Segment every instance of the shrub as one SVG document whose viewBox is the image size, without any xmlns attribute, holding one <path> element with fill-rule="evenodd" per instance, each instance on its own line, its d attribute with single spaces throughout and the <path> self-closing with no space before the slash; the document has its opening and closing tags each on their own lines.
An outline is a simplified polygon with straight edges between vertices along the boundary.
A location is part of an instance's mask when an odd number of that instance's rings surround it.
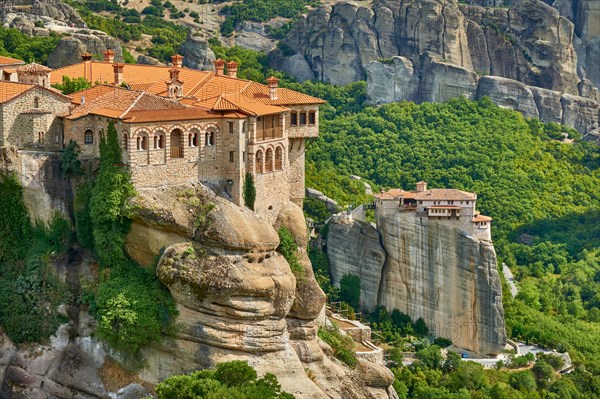
<svg viewBox="0 0 600 399">
<path fill-rule="evenodd" d="M 22 187 L 16 175 L 11 173 L 7 175 L 0 173 L 0 213 L 2 216 L 0 219 L 0 262 L 15 261 L 23 258 L 28 248 L 28 243 L 30 239 L 31 227 L 28 214 L 22 199 Z"/>
<path fill-rule="evenodd" d="M 256 197 L 256 189 L 254 183 L 253 177 L 251 173 L 246 173 L 244 182 L 243 193 L 244 202 L 247 207 L 254 210 L 255 201 Z"/>
<path fill-rule="evenodd" d="M 330 328 L 325 328 L 319 328 L 318 335 L 321 339 L 332 347 L 335 357 L 353 369 L 356 365 L 357 361 L 354 349 L 355 344 L 351 337 L 345 335 L 341 335 L 337 328 L 334 327 Z"/>
<path fill-rule="evenodd" d="M 61 172 L 66 176 L 74 176 L 82 174 L 81 162 L 78 157 L 80 150 L 79 146 L 76 141 L 71 140 L 68 144 L 64 149 L 61 154 L 60 163 L 61 168 Z"/>
<path fill-rule="evenodd" d="M 298 246 L 294 239 L 292 234 L 288 229 L 284 227 L 280 227 L 278 230 L 278 234 L 280 239 L 280 243 L 277 249 L 277 251 L 281 253 L 287 261 L 292 271 L 298 280 L 301 280 L 305 278 L 304 273 L 304 269 L 301 263 L 299 262 L 297 253 L 298 249 Z"/>
<path fill-rule="evenodd" d="M 208 370 L 198 371 L 191 374 L 171 377 L 156 386 L 155 390 L 159 399 L 186 399 L 209 398 L 248 399 L 266 399 L 270 398 L 291 399 L 295 397 L 281 390 L 281 386 L 273 374 L 268 373 L 262 378 L 258 379 L 256 371 L 244 361 L 233 361 L 218 364 L 215 370 Z"/>
</svg>

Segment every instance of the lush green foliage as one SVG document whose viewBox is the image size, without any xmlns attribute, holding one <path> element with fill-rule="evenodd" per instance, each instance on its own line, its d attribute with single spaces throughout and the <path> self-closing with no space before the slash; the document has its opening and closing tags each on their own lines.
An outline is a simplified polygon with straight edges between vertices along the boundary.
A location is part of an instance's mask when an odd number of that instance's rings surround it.
<svg viewBox="0 0 600 399">
<path fill-rule="evenodd" d="M 177 53 L 187 34 L 189 28 L 174 23 L 162 18 L 165 6 L 160 2 L 152 2 L 152 6 L 143 10 L 144 18 L 135 10 L 121 7 L 113 1 L 105 0 L 95 0 L 93 3 L 87 2 L 70 1 L 71 5 L 76 8 L 89 28 L 101 30 L 112 36 L 119 38 L 124 42 L 139 41 L 144 33 L 151 36 L 152 46 L 148 48 L 139 48 L 138 50 L 163 61 L 170 61 L 170 57 Z M 124 56 L 127 63 L 132 61 L 125 52 Z M 107 15 L 97 13 L 98 9 L 111 14 Z"/>
<path fill-rule="evenodd" d="M 290 267 L 296 278 L 300 280 L 305 278 L 304 269 L 298 258 L 298 245 L 295 240 L 291 232 L 285 227 L 280 227 L 278 230 L 279 240 L 280 238 L 280 243 L 277 249 L 285 258 L 290 266 Z"/>
<path fill-rule="evenodd" d="M 21 185 L 15 175 L 0 175 L 0 246 L 0 324 L 14 343 L 33 342 L 42 342 L 55 332 L 59 324 L 65 320 L 57 311 L 57 307 L 66 297 L 66 291 L 52 267 L 53 260 L 64 254 L 71 238 L 71 228 L 65 220 L 56 217 L 48 227 L 41 225 L 32 226 L 23 202 Z"/>
<path fill-rule="evenodd" d="M 62 152 L 60 160 L 61 172 L 66 176 L 74 176 L 82 174 L 81 161 L 77 158 L 80 151 L 79 145 L 75 141 L 71 140 L 67 145 Z"/>
<path fill-rule="evenodd" d="M 294 399 L 293 395 L 283 392 L 279 383 L 273 374 L 268 373 L 262 378 L 258 378 L 256 371 L 245 362 L 241 361 L 232 361 L 218 364 L 215 370 L 208 370 L 198 371 L 191 374 L 171 377 L 156 386 L 155 390 L 159 399 L 195 399 L 199 398 L 214 399 L 226 398 L 231 399 Z"/>
<path fill-rule="evenodd" d="M 169 333 L 172 319 L 176 312 L 175 304 L 168 291 L 155 277 L 154 268 L 143 268 L 129 261 L 125 264 L 111 271 L 109 279 L 98 285 L 92 305 L 97 314 L 99 322 L 97 330 L 99 336 L 107 341 L 114 348 L 128 355 L 134 355 L 143 347 L 153 342 L 160 341 L 162 334 Z"/>
<path fill-rule="evenodd" d="M 263 52 L 259 52 L 237 46 L 229 47 L 223 46 L 221 42 L 215 38 L 210 38 L 209 44 L 214 53 L 216 58 L 220 58 L 229 61 L 235 61 L 238 63 L 237 76 L 238 78 L 256 81 L 263 82 L 267 76 L 273 73 L 268 67 L 268 60 L 267 55 Z"/>
<path fill-rule="evenodd" d="M 341 278 L 340 283 L 340 296 L 341 300 L 349 304 L 355 309 L 359 309 L 360 307 L 361 284 L 360 279 L 357 275 L 347 274 Z"/>
<path fill-rule="evenodd" d="M 124 237 L 130 228 L 129 211 L 129 200 L 134 194 L 134 188 L 130 181 L 130 176 L 128 171 L 122 163 L 122 155 L 116 130 L 111 122 L 108 127 L 107 136 L 100 137 L 100 167 L 92 191 L 90 201 L 90 215 L 93 228 L 93 234 L 95 253 L 101 264 L 105 267 L 117 267 L 125 263 L 127 259 L 124 250 Z"/>
<path fill-rule="evenodd" d="M 296 17 L 305 11 L 307 5 L 317 3 L 313 0 L 246 0 L 233 3 L 223 8 L 222 13 L 226 15 L 226 19 L 221 25 L 221 33 L 226 36 L 231 35 L 241 22 L 245 21 L 266 22 L 274 18 L 279 16 L 287 18 L 292 18 Z"/>
<path fill-rule="evenodd" d="M 327 328 L 321 327 L 318 332 L 318 336 L 325 342 L 330 345 L 333 350 L 333 353 L 335 357 L 343 362 L 348 366 L 352 368 L 356 366 L 357 361 L 354 348 L 355 344 L 351 337 L 347 335 L 341 335 L 339 331 L 336 327 Z"/>
<path fill-rule="evenodd" d="M 51 86 L 61 91 L 65 95 L 73 93 L 92 87 L 91 83 L 86 79 L 82 77 L 72 79 L 67 76 L 62 76 L 62 84 L 58 83 Z"/>
<path fill-rule="evenodd" d="M 531 369 L 521 369 L 513 371 L 504 368 L 487 370 L 477 363 L 461 360 L 459 355 L 453 352 L 448 352 L 445 358 L 440 354 L 440 347 L 432 345 L 417 351 L 417 360 L 411 366 L 391 368 L 396 377 L 393 385 L 401 399 L 427 399 L 433 398 L 454 399 L 529 399 L 598 398 L 600 394 L 600 378 L 582 370 L 577 370 L 570 374 L 561 375 L 555 372 L 561 364 L 555 360 L 548 361 L 549 358 L 558 359 L 553 356 L 541 355 Z M 526 362 L 533 362 L 533 358 Z"/>
<path fill-rule="evenodd" d="M 244 182 L 243 191 L 243 196 L 245 205 L 249 208 L 253 210 L 254 208 L 256 196 L 256 190 L 252 173 L 246 173 Z"/>
<path fill-rule="evenodd" d="M 16 29 L 9 29 L 0 27 L 0 55 L 21 59 L 27 62 L 36 62 L 42 64 L 46 62 L 49 54 L 53 51 L 60 39 L 55 33 L 48 36 L 31 37 L 22 33 Z"/>
</svg>

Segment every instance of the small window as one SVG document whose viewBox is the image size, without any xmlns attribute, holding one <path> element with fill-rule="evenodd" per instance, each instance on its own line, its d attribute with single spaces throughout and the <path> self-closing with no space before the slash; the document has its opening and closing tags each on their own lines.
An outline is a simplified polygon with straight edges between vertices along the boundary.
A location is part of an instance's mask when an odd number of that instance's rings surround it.
<svg viewBox="0 0 600 399">
<path fill-rule="evenodd" d="M 229 133 L 234 133 L 234 122 L 228 122 Z"/>
<path fill-rule="evenodd" d="M 234 151 L 230 151 L 229 154 L 229 160 L 230 162 L 234 162 Z"/>
<path fill-rule="evenodd" d="M 127 133 L 123 133 L 122 138 L 123 146 L 123 148 L 126 152 L 128 149 L 128 138 Z"/>
<path fill-rule="evenodd" d="M 311 111 L 310 113 L 309 111 L 309 125 L 315 125 L 316 121 L 316 113 L 315 111 Z"/>
<path fill-rule="evenodd" d="M 297 126 L 298 124 L 298 114 L 292 111 L 290 120 L 291 122 L 291 126 Z"/>
<path fill-rule="evenodd" d="M 40 98 L 36 97 L 34 99 L 34 108 L 39 108 L 39 99 Z"/>
<path fill-rule="evenodd" d="M 88 144 L 93 144 L 93 132 L 89 129 L 85 131 L 85 144 L 90 145 Z"/>
<path fill-rule="evenodd" d="M 246 153 L 247 152 L 243 151 L 242 161 L 245 162 L 246 162 Z"/>
<path fill-rule="evenodd" d="M 306 125 L 307 120 L 306 117 L 307 117 L 306 112 L 301 112 L 300 115 L 300 126 L 302 126 Z"/>
<path fill-rule="evenodd" d="M 248 123 L 249 122 L 245 121 L 243 123 L 243 128 L 242 128 L 244 133 L 247 133 L 248 131 Z"/>
</svg>

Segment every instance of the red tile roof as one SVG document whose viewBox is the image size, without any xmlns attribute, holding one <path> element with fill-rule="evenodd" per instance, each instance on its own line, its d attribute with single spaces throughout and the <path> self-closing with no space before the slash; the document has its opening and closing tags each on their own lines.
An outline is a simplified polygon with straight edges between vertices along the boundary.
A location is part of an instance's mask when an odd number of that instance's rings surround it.
<svg viewBox="0 0 600 399">
<path fill-rule="evenodd" d="M 25 62 L 21 60 L 9 57 L 1 56 L 0 57 L 0 66 L 6 66 L 10 65 L 13 66 L 17 65 L 21 65 L 25 64 Z"/>
<path fill-rule="evenodd" d="M 472 221 L 475 222 L 491 222 L 493 219 L 490 217 L 482 215 L 478 215 L 474 217 Z"/>
</svg>

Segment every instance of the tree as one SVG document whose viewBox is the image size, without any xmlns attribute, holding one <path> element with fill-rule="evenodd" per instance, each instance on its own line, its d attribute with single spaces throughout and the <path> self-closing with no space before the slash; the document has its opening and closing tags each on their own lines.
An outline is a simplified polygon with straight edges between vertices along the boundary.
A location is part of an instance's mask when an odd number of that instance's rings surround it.
<svg viewBox="0 0 600 399">
<path fill-rule="evenodd" d="M 75 93 L 88 88 L 92 87 L 91 83 L 86 80 L 85 78 L 81 77 L 72 79 L 67 76 L 62 76 L 62 84 L 58 83 L 51 85 L 55 88 L 61 91 L 64 95 Z"/>
<path fill-rule="evenodd" d="M 250 209 L 254 210 L 256 195 L 256 190 L 252 174 L 248 172 L 245 176 L 243 190 L 243 196 L 245 205 Z"/>
<path fill-rule="evenodd" d="M 29 217 L 22 198 L 23 190 L 19 180 L 14 173 L 6 174 L 0 173 L 0 213 L 3 217 L 0 217 L 0 262 L 11 261 L 15 261 L 23 258 L 31 236 L 31 227 Z"/>
<path fill-rule="evenodd" d="M 62 152 L 60 161 L 61 169 L 63 175 L 68 176 L 74 176 L 82 174 L 81 165 L 81 161 L 77 158 L 80 151 L 79 146 L 76 141 L 70 140 L 68 144 Z"/>
<path fill-rule="evenodd" d="M 421 317 L 417 319 L 417 320 L 414 324 L 414 333 L 420 336 L 424 336 L 428 335 L 428 328 L 423 318 Z"/>
<path fill-rule="evenodd" d="M 534 392 L 537 388 L 536 382 L 532 374 L 528 371 L 518 371 L 511 374 L 510 373 L 509 382 L 512 387 L 520 391 L 525 392 Z"/>
<path fill-rule="evenodd" d="M 360 306 L 361 288 L 360 278 L 358 276 L 350 274 L 346 274 L 341 278 L 340 283 L 340 296 L 341 300 L 349 304 L 355 309 L 359 309 Z"/>
</svg>

